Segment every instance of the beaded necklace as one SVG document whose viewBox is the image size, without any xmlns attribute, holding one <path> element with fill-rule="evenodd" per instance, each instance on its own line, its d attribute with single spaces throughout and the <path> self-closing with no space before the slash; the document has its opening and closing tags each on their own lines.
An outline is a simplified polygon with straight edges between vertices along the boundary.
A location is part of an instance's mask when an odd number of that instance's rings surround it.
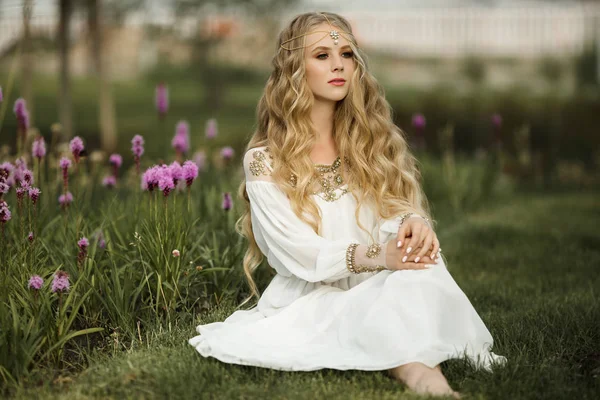
<svg viewBox="0 0 600 400">
<path fill-rule="evenodd" d="M 317 164 L 314 166 L 319 175 L 318 181 L 320 185 L 320 190 L 312 192 L 326 201 L 331 202 L 335 201 L 348 192 L 347 188 L 341 189 L 341 192 L 338 196 L 335 191 L 337 189 L 344 184 L 344 180 L 342 176 L 338 171 L 342 163 L 339 155 L 331 165 L 321 164 Z M 345 164 L 349 167 L 349 162 L 347 158 L 345 158 Z"/>
</svg>

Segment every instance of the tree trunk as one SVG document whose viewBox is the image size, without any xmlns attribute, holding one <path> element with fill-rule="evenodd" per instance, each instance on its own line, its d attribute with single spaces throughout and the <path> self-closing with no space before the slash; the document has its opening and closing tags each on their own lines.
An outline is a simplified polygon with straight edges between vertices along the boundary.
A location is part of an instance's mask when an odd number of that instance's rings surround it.
<svg viewBox="0 0 600 400">
<path fill-rule="evenodd" d="M 60 60 L 60 89 L 59 106 L 60 120 L 62 127 L 62 132 L 63 138 L 67 139 L 71 138 L 73 132 L 72 121 L 72 105 L 69 60 L 70 46 L 69 39 L 70 23 L 73 7 L 72 0 L 59 0 L 59 9 L 60 17 L 58 33 L 58 37 Z"/>
<path fill-rule="evenodd" d="M 110 85 L 110 80 L 105 63 L 103 39 L 102 8 L 102 0 L 88 0 L 88 21 L 89 27 L 92 37 L 92 46 L 94 57 L 94 64 L 98 82 L 99 94 L 98 110 L 101 145 L 102 149 L 108 152 L 113 152 L 117 146 L 117 133 L 115 115 L 115 108 Z"/>
<path fill-rule="evenodd" d="M 33 67 L 31 39 L 30 23 L 33 7 L 32 0 L 25 0 L 23 6 L 23 27 L 22 50 L 21 58 L 22 76 L 21 83 L 22 97 L 26 100 L 29 116 L 30 126 L 34 126 L 34 107 L 32 85 L 32 73 Z"/>
</svg>

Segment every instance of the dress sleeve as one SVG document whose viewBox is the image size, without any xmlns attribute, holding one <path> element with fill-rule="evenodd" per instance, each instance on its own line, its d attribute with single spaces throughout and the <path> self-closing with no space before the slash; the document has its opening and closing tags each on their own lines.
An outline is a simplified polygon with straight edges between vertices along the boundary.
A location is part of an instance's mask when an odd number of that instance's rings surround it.
<svg viewBox="0 0 600 400">
<path fill-rule="evenodd" d="M 310 226 L 299 218 L 291 208 L 289 200 L 283 191 L 271 179 L 270 173 L 272 169 L 268 153 L 263 150 L 250 149 L 244 156 L 244 168 L 246 176 L 246 190 L 249 197 L 253 231 L 258 245 L 270 265 L 279 273 L 285 276 L 293 275 L 310 282 L 333 282 L 354 274 L 346 267 L 346 251 L 350 244 L 358 242 L 351 239 L 329 240 L 316 234 Z"/>
</svg>

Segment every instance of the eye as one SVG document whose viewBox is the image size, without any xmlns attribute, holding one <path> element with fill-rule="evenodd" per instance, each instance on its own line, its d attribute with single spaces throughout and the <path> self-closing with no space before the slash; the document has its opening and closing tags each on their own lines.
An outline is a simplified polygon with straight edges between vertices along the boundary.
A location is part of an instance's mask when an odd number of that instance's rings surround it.
<svg viewBox="0 0 600 400">
<path fill-rule="evenodd" d="M 353 55 L 353 52 L 347 52 L 343 53 L 343 55 L 347 55 L 346 58 L 350 58 L 353 57 L 354 53 Z"/>
<path fill-rule="evenodd" d="M 323 56 L 327 56 L 327 54 L 325 53 L 323 53 L 318 55 L 317 54 L 316 58 L 321 59 L 326 59 L 324 58 L 320 58 Z"/>
</svg>

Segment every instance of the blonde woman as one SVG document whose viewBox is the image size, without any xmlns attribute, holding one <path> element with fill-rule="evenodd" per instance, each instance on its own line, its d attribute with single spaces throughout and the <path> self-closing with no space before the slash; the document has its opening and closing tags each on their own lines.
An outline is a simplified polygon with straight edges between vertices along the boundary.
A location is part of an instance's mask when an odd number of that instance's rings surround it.
<svg viewBox="0 0 600 400">
<path fill-rule="evenodd" d="M 243 161 L 245 179 L 238 190 L 247 207 L 237 224 L 238 230 L 250 243 L 242 264 L 251 290 L 258 302 L 252 309 L 236 311 L 224 321 L 197 326 L 198 335 L 188 341 L 202 355 L 230 363 L 293 371 L 310 371 L 324 368 L 385 371 L 417 393 L 460 396 L 449 385 L 438 364 L 448 359 L 466 357 L 485 370 L 506 359 L 491 352 L 493 338 L 471 304 L 447 270 L 420 183 L 420 174 L 402 131 L 392 122 L 391 111 L 381 88 L 368 69 L 365 56 L 344 17 L 331 13 L 307 13 L 298 16 L 280 33 L 272 71 L 257 109 L 258 126 L 249 143 Z M 251 275 L 264 258 L 276 274 L 261 296 Z"/>
</svg>

